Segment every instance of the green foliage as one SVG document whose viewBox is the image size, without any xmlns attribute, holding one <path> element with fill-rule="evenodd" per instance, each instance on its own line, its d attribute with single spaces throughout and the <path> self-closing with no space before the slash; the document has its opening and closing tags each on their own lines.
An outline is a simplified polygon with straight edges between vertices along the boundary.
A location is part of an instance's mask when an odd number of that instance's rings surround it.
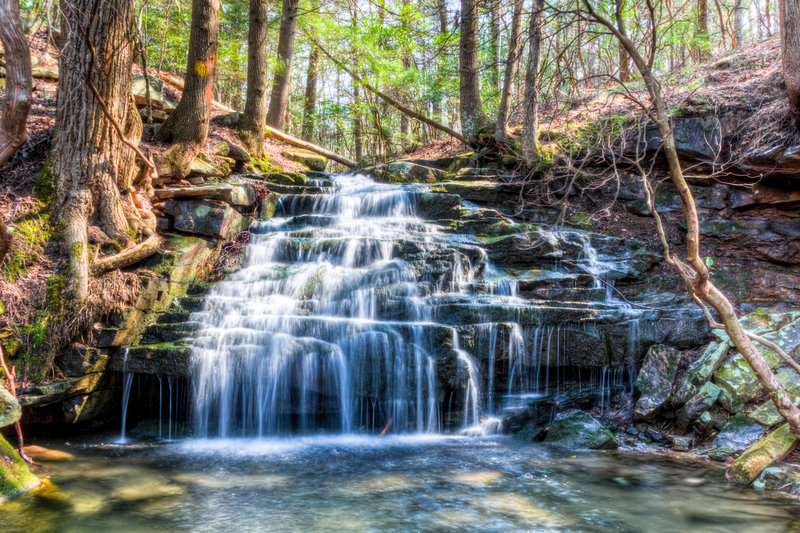
<svg viewBox="0 0 800 533">
<path fill-rule="evenodd" d="M 39 211 L 27 214 L 10 224 L 10 229 L 13 237 L 12 246 L 4 262 L 0 268 L 0 276 L 7 281 L 13 282 L 25 275 L 29 266 L 33 264 L 41 257 L 52 234 L 52 230 L 47 213 L 43 214 Z"/>
<path fill-rule="evenodd" d="M 591 217 L 588 213 L 584 212 L 577 212 L 570 216 L 569 221 L 570 224 L 576 227 L 587 231 L 591 231 L 594 227 L 594 223 Z"/>
</svg>

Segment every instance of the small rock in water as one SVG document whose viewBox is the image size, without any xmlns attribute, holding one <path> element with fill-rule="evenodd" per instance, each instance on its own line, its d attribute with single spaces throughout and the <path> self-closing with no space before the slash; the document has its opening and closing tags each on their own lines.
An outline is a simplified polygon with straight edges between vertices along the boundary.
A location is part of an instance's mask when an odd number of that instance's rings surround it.
<svg viewBox="0 0 800 533">
<path fill-rule="evenodd" d="M 712 460 L 722 462 L 724 462 L 733 456 L 735 452 L 731 448 L 725 447 L 720 447 L 708 451 L 708 457 Z"/>
<path fill-rule="evenodd" d="M 71 453 L 35 445 L 25 446 L 23 449 L 26 455 L 35 461 L 40 462 L 65 462 L 74 460 L 75 458 Z"/>
<path fill-rule="evenodd" d="M 673 438 L 673 449 L 677 451 L 689 451 L 690 446 L 691 442 L 691 437 L 683 437 L 677 436 Z"/>
<path fill-rule="evenodd" d="M 701 486 L 707 483 L 707 480 L 697 477 L 688 477 L 684 479 L 684 484 L 690 487 L 696 487 Z"/>
</svg>

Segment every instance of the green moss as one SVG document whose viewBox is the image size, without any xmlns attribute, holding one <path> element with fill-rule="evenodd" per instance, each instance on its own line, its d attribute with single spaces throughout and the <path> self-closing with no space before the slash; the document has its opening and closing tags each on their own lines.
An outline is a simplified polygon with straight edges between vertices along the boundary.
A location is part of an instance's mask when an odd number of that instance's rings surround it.
<svg viewBox="0 0 800 533">
<path fill-rule="evenodd" d="M 55 177 L 50 169 L 49 164 L 45 164 L 37 178 L 34 185 L 34 196 L 48 206 L 55 199 Z"/>
<path fill-rule="evenodd" d="M 1 269 L 0 274 L 6 280 L 12 283 L 25 274 L 29 266 L 35 263 L 44 252 L 46 246 L 52 235 L 52 229 L 49 222 L 49 215 L 37 211 L 28 214 L 14 221 L 11 225 L 13 244 Z"/>
<path fill-rule="evenodd" d="M 37 487 L 40 483 L 39 479 L 29 470 L 28 466 L 21 458 L 14 448 L 0 434 L 0 502 Z"/>
<path fill-rule="evenodd" d="M 588 231 L 592 230 L 594 227 L 594 223 L 591 218 L 589 214 L 585 212 L 579 212 L 572 215 L 569 219 L 570 224 L 578 228 Z"/>
<path fill-rule="evenodd" d="M 252 166 L 258 170 L 263 173 L 271 173 L 275 171 L 275 168 L 272 163 L 271 159 L 268 154 L 261 157 L 252 157 L 251 162 Z M 280 171 L 280 169 L 277 170 Z"/>
</svg>

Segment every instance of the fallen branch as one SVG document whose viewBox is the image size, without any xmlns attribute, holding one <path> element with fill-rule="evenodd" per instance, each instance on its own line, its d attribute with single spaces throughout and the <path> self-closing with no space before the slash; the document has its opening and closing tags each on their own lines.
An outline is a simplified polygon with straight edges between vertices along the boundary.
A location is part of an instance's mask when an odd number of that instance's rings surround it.
<svg viewBox="0 0 800 533">
<path fill-rule="evenodd" d="M 460 133 L 409 108 L 398 101 L 365 81 L 342 63 L 326 50 L 316 39 L 312 38 L 314 43 L 331 61 L 354 79 L 359 84 L 403 113 L 417 120 L 443 132 L 467 144 L 466 138 Z"/>
<path fill-rule="evenodd" d="M 161 242 L 159 236 L 154 233 L 142 242 L 117 254 L 105 258 L 91 265 L 91 273 L 96 276 L 109 271 L 123 268 L 139 262 L 151 256 L 159 250 Z"/>
<path fill-rule="evenodd" d="M 359 164 L 345 157 L 330 151 L 326 149 L 308 142 L 292 136 L 267 125 L 266 130 L 267 135 L 275 139 L 290 145 L 317 153 L 351 168 L 357 168 Z"/>
</svg>

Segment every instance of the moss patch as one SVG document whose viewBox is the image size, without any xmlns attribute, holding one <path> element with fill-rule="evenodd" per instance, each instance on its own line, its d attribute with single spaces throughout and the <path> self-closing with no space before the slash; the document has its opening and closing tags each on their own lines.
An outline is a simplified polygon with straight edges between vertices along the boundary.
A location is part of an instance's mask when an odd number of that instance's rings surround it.
<svg viewBox="0 0 800 533">
<path fill-rule="evenodd" d="M 29 470 L 28 466 L 21 458 L 14 448 L 0 434 L 0 502 L 4 501 L 22 493 L 37 487 L 40 483 L 39 479 Z"/>
</svg>

